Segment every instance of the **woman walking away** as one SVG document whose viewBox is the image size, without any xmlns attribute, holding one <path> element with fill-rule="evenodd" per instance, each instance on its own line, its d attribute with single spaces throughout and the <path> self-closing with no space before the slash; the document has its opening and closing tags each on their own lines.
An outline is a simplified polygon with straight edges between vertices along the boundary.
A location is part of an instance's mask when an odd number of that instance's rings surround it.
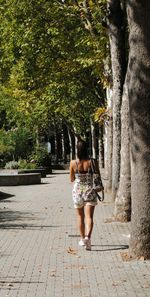
<svg viewBox="0 0 150 297">
<path fill-rule="evenodd" d="M 95 206 L 97 205 L 97 196 L 94 190 L 92 189 L 93 179 L 92 161 L 88 157 L 87 146 L 85 142 L 80 139 L 77 144 L 77 159 L 70 162 L 70 178 L 71 182 L 74 182 L 72 193 L 72 196 L 77 215 L 77 220 L 81 238 L 79 242 L 79 246 L 84 246 L 86 250 L 91 250 L 91 236 L 93 228 L 93 218 Z M 99 173 L 98 163 L 95 161 L 95 170 Z"/>
</svg>

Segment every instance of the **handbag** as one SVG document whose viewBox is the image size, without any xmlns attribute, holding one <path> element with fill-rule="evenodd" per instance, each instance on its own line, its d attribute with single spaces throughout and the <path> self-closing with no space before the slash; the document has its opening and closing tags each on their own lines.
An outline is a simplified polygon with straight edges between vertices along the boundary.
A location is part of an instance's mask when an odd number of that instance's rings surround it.
<svg viewBox="0 0 150 297">
<path fill-rule="evenodd" d="M 100 192 L 105 189 L 104 188 L 104 187 L 102 182 L 100 173 L 98 172 L 96 172 L 95 164 L 93 159 L 91 159 L 91 167 L 93 175 L 93 188 L 96 192 Z"/>
<path fill-rule="evenodd" d="M 104 188 L 101 177 L 100 172 L 96 172 L 96 167 L 93 159 L 91 159 L 92 178 L 92 188 L 90 187 L 85 191 L 84 196 L 84 200 L 85 202 L 89 202 L 95 200 L 95 198 L 98 198 L 99 201 L 103 201 L 104 199 Z M 101 195 L 98 193 L 101 192 Z"/>
<path fill-rule="evenodd" d="M 97 193 L 94 189 L 93 192 L 94 190 L 97 197 L 100 202 L 104 201 L 104 190 L 102 190 L 102 191 L 101 195 L 102 193 L 101 197 L 98 193 L 98 191 Z"/>
</svg>

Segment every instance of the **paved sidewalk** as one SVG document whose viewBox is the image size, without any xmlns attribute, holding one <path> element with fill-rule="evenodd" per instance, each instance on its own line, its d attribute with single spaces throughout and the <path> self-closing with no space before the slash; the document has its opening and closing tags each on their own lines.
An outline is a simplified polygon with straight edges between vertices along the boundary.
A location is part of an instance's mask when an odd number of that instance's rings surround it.
<svg viewBox="0 0 150 297">
<path fill-rule="evenodd" d="M 150 296 L 150 261 L 137 261 L 123 262 L 121 256 L 121 252 L 124 252 L 128 245 L 130 229 L 130 224 L 120 223 L 109 223 L 107 219 L 111 217 L 113 210 L 113 204 L 106 200 L 104 203 L 99 203 L 95 211 L 95 223 L 92 240 L 92 251 L 86 251 L 82 248 L 78 247 L 79 236 L 76 227 L 76 223 L 75 210 L 73 209 L 71 197 L 71 186 L 69 182 L 68 172 L 61 171 L 44 179 L 42 185 L 11 187 L 4 187 L 0 189 L 3 192 L 8 193 L 15 196 L 0 201 L 0 297 L 72 297 L 100 297 L 114 297 L 128 296 L 131 297 Z"/>
</svg>

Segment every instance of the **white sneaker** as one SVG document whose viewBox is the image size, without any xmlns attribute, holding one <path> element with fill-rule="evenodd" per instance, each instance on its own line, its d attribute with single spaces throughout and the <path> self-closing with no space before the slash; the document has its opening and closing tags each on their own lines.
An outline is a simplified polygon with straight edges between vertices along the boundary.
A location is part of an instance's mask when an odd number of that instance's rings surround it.
<svg viewBox="0 0 150 297">
<path fill-rule="evenodd" d="M 91 240 L 87 237 L 86 236 L 84 240 L 85 244 L 85 249 L 87 250 L 91 250 Z"/>
<path fill-rule="evenodd" d="M 85 246 L 85 240 L 83 239 L 82 238 L 79 242 L 79 246 Z"/>
</svg>

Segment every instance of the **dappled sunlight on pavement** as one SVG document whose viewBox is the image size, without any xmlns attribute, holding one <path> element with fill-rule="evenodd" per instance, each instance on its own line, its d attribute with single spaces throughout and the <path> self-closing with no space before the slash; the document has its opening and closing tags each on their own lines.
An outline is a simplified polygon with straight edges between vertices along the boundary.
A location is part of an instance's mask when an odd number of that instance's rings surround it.
<svg viewBox="0 0 150 297">
<path fill-rule="evenodd" d="M 71 197 L 71 186 L 68 171 L 57 171 L 42 180 L 42 185 L 11 187 L 2 187 L 0 190 L 9 196 L 4 199 L 0 200 L 0 268 L 0 296 L 19 297 L 64 297 L 77 296 L 82 297 L 115 296 L 149 296 L 150 288 L 150 262 L 142 260 L 140 261 L 123 261 L 122 254 L 127 252 L 130 234 L 130 223 L 126 223 L 112 222 L 110 219 L 113 212 L 113 204 L 106 195 L 104 202 L 97 205 L 95 212 L 95 224 L 92 239 L 92 251 L 86 251 L 82 248 L 78 246 L 79 236 L 76 225 L 76 219 Z"/>
</svg>

